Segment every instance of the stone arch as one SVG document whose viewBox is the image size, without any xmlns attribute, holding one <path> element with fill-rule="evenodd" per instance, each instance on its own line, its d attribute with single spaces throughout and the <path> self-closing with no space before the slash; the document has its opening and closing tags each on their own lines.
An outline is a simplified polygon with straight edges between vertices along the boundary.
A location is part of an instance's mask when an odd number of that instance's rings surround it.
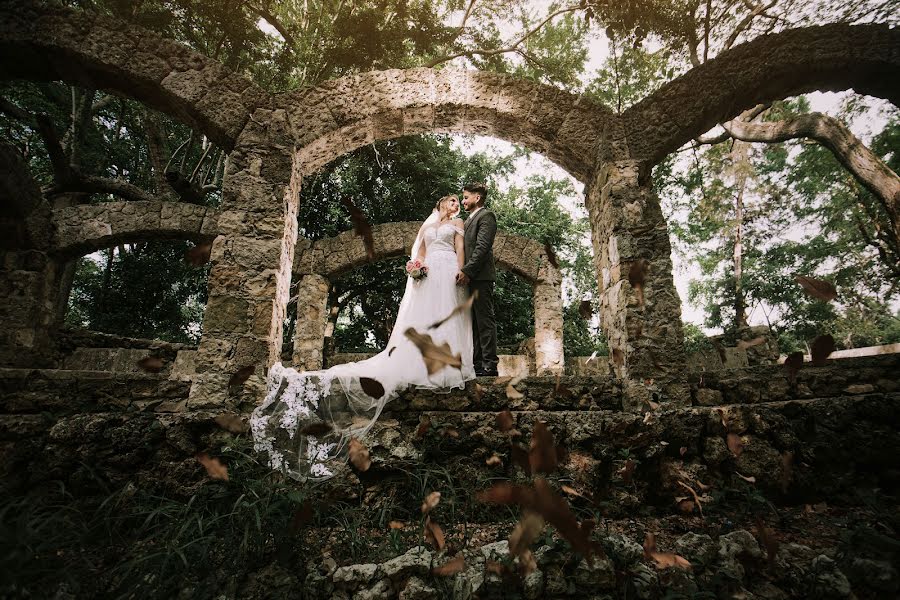
<svg viewBox="0 0 900 600">
<path fill-rule="evenodd" d="M 218 228 L 219 210 L 198 205 L 159 201 L 155 202 L 113 202 L 75 206 L 54 210 L 51 215 L 52 232 L 51 252 L 63 257 L 72 258 L 120 244 L 161 239 L 185 239 L 197 241 L 210 241 L 216 236 Z"/>
<path fill-rule="evenodd" d="M 163 38 L 152 32 L 110 17 L 66 8 L 39 5 L 27 0 L 7 0 L 0 9 L 0 79 L 61 80 L 74 84 L 89 85 L 133 98 L 194 127 L 226 150 L 232 149 L 238 136 L 255 108 L 269 104 L 269 96 L 249 81 L 220 64 L 174 41 Z"/>
<path fill-rule="evenodd" d="M 812 91 L 835 91 L 853 88 L 856 92 L 884 98 L 900 106 L 900 28 L 874 24 L 862 25 L 831 24 L 822 26 L 793 29 L 760 37 L 735 47 L 672 81 L 623 113 L 621 119 L 622 132 L 627 139 L 627 153 L 622 153 L 614 160 L 638 160 L 650 168 L 671 152 L 715 126 L 758 104 Z"/>
<path fill-rule="evenodd" d="M 326 324 L 327 296 L 333 279 L 359 266 L 391 257 L 407 255 L 416 237 L 421 222 L 395 222 L 373 226 L 375 257 L 368 256 L 362 239 L 352 232 L 345 232 L 330 238 L 314 241 L 304 241 L 295 254 L 294 275 L 298 282 L 298 310 L 305 311 L 298 315 L 298 325 L 295 331 L 294 364 L 306 369 L 322 368 L 322 355 Z M 500 231 L 495 239 L 494 254 L 497 267 L 513 272 L 533 286 L 535 322 L 535 359 L 537 375 L 562 373 L 564 368 L 563 331 L 561 281 L 560 271 L 549 262 L 544 246 L 532 239 Z"/>
<path fill-rule="evenodd" d="M 583 182 L 587 182 L 593 171 L 602 134 L 614 116 L 610 110 L 584 96 L 576 96 L 558 88 L 494 73 L 466 70 L 416 68 L 371 72 L 345 77 L 316 86 L 275 96 L 275 105 L 287 111 L 303 172 L 311 174 L 336 158 L 375 141 L 425 133 L 465 133 L 492 136 L 525 146 L 543 154 Z"/>
</svg>

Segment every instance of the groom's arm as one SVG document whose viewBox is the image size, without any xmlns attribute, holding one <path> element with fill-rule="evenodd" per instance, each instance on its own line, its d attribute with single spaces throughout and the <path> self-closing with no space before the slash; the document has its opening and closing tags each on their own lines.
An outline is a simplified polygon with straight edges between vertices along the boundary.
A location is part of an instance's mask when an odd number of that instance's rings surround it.
<svg viewBox="0 0 900 600">
<path fill-rule="evenodd" d="M 465 264 L 461 270 L 472 280 L 482 268 L 490 257 L 491 250 L 493 245 L 497 229 L 496 218 L 492 212 L 487 212 L 480 220 L 476 238 L 475 247 L 471 255 L 467 257 Z"/>
</svg>

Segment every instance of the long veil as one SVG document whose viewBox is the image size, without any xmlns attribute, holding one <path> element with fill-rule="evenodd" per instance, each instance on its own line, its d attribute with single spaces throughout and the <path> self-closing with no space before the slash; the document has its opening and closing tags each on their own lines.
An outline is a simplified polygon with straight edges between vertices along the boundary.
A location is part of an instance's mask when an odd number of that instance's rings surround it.
<svg viewBox="0 0 900 600">
<path fill-rule="evenodd" d="M 279 362 L 271 366 L 267 378 L 267 393 L 264 402 L 253 411 L 250 421 L 255 451 L 267 454 L 268 465 L 300 481 L 324 480 L 332 477 L 345 464 L 351 439 L 364 437 L 380 416 L 385 404 L 410 384 L 431 388 L 429 377 L 419 351 L 404 334 L 407 327 L 416 324 L 411 321 L 414 293 L 414 281 L 408 277 L 406 287 L 399 306 L 397 318 L 386 348 L 369 359 L 316 371 L 298 371 Z M 412 247 L 411 257 L 415 258 L 422 240 L 422 234 L 430 226 L 439 221 L 439 213 L 435 210 L 425 222 Z"/>
</svg>

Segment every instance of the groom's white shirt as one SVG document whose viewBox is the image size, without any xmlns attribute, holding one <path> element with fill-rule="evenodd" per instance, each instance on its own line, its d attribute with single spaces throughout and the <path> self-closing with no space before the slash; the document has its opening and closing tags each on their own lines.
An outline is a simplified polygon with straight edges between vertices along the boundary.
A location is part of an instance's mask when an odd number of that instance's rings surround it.
<svg viewBox="0 0 900 600">
<path fill-rule="evenodd" d="M 467 220 L 472 218 L 475 214 L 483 208 L 483 206 L 480 206 L 470 213 L 467 219 Z"/>
</svg>

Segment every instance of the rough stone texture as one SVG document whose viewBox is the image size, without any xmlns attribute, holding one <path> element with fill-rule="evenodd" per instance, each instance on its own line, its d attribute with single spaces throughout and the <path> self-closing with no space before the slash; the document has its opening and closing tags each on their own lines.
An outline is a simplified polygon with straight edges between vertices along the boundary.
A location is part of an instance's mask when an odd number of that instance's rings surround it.
<svg viewBox="0 0 900 600">
<path fill-rule="evenodd" d="M 62 80 L 68 83 L 110 90 L 133 98 L 162 111 L 200 130 L 219 146 L 230 151 L 253 109 L 270 104 L 270 97 L 249 81 L 215 61 L 205 57 L 174 41 L 165 39 L 152 32 L 116 19 L 92 13 L 53 7 L 26 0 L 9 0 L 0 6 L 0 77 L 39 80 Z"/>
<path fill-rule="evenodd" d="M 417 222 L 398 222 L 372 226 L 375 256 L 369 257 L 361 237 L 350 231 L 322 240 L 301 242 L 295 256 L 294 268 L 295 278 L 300 278 L 298 289 L 298 306 L 303 307 L 304 314 L 298 316 L 294 350 L 294 365 L 307 369 L 321 369 L 327 317 L 326 305 L 329 281 L 361 265 L 393 256 L 406 256 L 413 244 L 421 224 Z M 494 255 L 497 266 L 510 271 L 523 278 L 533 286 L 535 317 L 535 374 L 540 375 L 561 374 L 565 368 L 562 309 L 561 278 L 559 270 L 549 262 L 545 248 L 536 241 L 510 233 L 498 232 L 494 246 Z"/>
<path fill-rule="evenodd" d="M 52 251 L 63 256 L 74 258 L 102 249 L 122 244 L 160 239 L 188 239 L 196 241 L 210 241 L 218 232 L 218 210 L 209 207 L 173 202 L 112 202 L 75 206 L 54 210 L 52 214 L 53 237 Z"/>
<path fill-rule="evenodd" d="M 628 133 L 628 150 L 631 158 L 655 164 L 669 153 L 715 126 L 758 104 L 818 90 L 843 90 L 852 88 L 858 93 L 883 98 L 900 105 L 900 57 L 895 50 L 900 44 L 900 29 L 886 25 L 860 25 L 830 24 L 822 26 L 795 29 L 757 37 L 749 42 L 740 44 L 670 82 L 623 113 L 621 120 Z"/>
<path fill-rule="evenodd" d="M 588 180 L 596 160 L 597 144 L 608 121 L 614 118 L 610 110 L 583 96 L 576 97 L 554 87 L 514 79 L 509 76 L 475 71 L 418 69 L 392 70 L 357 74 L 276 96 L 274 105 L 288 109 L 295 140 L 301 151 L 304 173 L 312 173 L 336 158 L 374 141 L 428 132 L 490 135 L 537 150 L 584 182 Z"/>
<path fill-rule="evenodd" d="M 586 201 L 591 223 L 595 265 L 598 274 L 600 318 L 611 349 L 609 360 L 611 369 L 626 381 L 639 382 L 654 379 L 663 386 L 677 385 L 685 370 L 680 300 L 672 280 L 671 248 L 666 226 L 658 200 L 649 183 L 642 180 L 642 165 L 632 160 L 603 164 L 587 192 Z M 643 305 L 629 279 L 630 268 L 638 260 L 648 261 L 649 268 L 643 288 Z M 634 391 L 637 402 L 647 397 L 637 386 Z M 686 400 L 672 390 L 669 395 L 678 403 Z"/>
</svg>

